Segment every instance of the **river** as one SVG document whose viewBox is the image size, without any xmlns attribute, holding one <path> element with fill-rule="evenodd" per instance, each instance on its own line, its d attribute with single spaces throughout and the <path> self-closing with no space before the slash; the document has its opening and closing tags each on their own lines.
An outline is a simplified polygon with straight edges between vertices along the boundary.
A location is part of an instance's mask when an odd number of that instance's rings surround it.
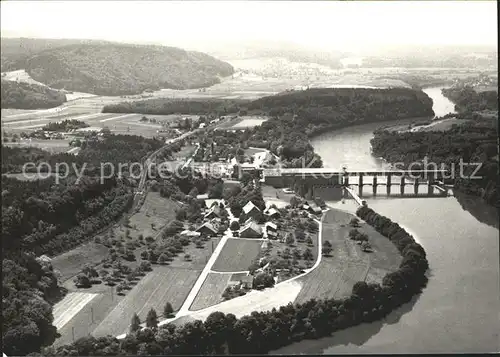
<svg viewBox="0 0 500 357">
<path fill-rule="evenodd" d="M 431 87 L 423 89 L 423 90 L 427 95 L 433 99 L 433 109 L 436 116 L 440 117 L 450 113 L 455 113 L 455 107 L 454 103 L 444 96 L 441 91 L 445 87 Z"/>
<path fill-rule="evenodd" d="M 456 197 L 408 198 L 367 197 L 368 206 L 399 223 L 410 231 L 425 248 L 430 267 L 428 284 L 424 291 L 411 302 L 396 310 L 382 321 L 361 325 L 335 333 L 332 337 L 296 343 L 274 352 L 278 354 L 395 353 L 463 353 L 500 351 L 499 244 L 498 218 L 496 210 L 473 197 L 460 195 Z M 384 162 L 371 156 L 369 143 L 374 129 L 387 123 L 363 125 L 339 130 L 322 135 L 312 140 L 312 145 L 322 158 L 325 167 L 339 167 L 347 163 L 348 169 L 364 169 L 385 167 Z M 332 204 L 339 208 L 352 211 L 356 208 L 352 200 Z M 436 115 L 442 115 L 442 101 L 433 97 L 434 101 Z"/>
</svg>

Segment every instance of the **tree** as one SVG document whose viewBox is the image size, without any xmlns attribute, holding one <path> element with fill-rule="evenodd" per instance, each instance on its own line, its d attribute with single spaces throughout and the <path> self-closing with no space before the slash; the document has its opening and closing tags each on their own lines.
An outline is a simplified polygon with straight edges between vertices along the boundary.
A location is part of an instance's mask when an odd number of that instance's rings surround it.
<svg viewBox="0 0 500 357">
<path fill-rule="evenodd" d="M 184 260 L 187 261 L 191 261 L 191 257 L 190 254 L 185 254 L 184 256 Z"/>
<path fill-rule="evenodd" d="M 141 328 L 140 324 L 140 320 L 137 314 L 135 312 L 131 320 L 130 331 L 132 333 L 133 333 L 140 330 Z"/>
<path fill-rule="evenodd" d="M 253 281 L 253 287 L 258 289 L 263 288 L 270 287 L 274 286 L 274 277 L 267 273 L 263 272 L 256 275 Z"/>
<path fill-rule="evenodd" d="M 172 315 L 174 311 L 172 306 L 170 302 L 167 302 L 164 308 L 163 316 L 167 318 L 171 316 Z"/>
<path fill-rule="evenodd" d="M 286 237 L 286 241 L 285 241 L 287 245 L 292 246 L 295 242 L 295 240 L 292 234 L 290 233 L 288 233 Z"/>
<path fill-rule="evenodd" d="M 313 242 L 311 237 L 309 235 L 306 239 L 306 244 L 309 246 L 313 246 Z"/>
<path fill-rule="evenodd" d="M 163 264 L 165 264 L 167 262 L 168 258 L 168 256 L 164 253 L 162 253 L 158 258 L 158 263 Z"/>
<path fill-rule="evenodd" d="M 296 229 L 295 232 L 295 237 L 297 240 L 298 241 L 303 242 L 305 239 L 305 232 L 301 229 Z"/>
<path fill-rule="evenodd" d="M 314 259 L 313 254 L 310 248 L 308 248 L 304 251 L 303 256 L 304 260 L 310 261 Z"/>
<path fill-rule="evenodd" d="M 116 290 L 117 294 L 121 294 L 123 291 L 124 290 L 124 286 L 121 284 L 119 284 L 116 288 Z"/>
<path fill-rule="evenodd" d="M 290 199 L 290 206 L 291 204 L 292 208 L 294 208 L 298 207 L 300 205 L 301 201 L 298 197 L 294 196 L 293 195 Z"/>
<path fill-rule="evenodd" d="M 148 261 L 143 261 L 142 263 L 141 261 L 140 268 L 141 270 L 147 272 L 147 271 L 151 271 L 151 263 Z"/>
<path fill-rule="evenodd" d="M 146 319 L 146 326 L 150 328 L 157 328 L 158 324 L 158 319 L 156 311 L 152 308 L 151 308 L 148 313 Z"/>
<path fill-rule="evenodd" d="M 74 281 L 76 286 L 79 288 L 87 288 L 91 287 L 91 282 L 88 276 L 83 274 L 79 274 L 75 279 Z"/>
<path fill-rule="evenodd" d="M 323 242 L 322 251 L 324 256 L 329 256 L 333 249 L 332 246 L 332 244 L 328 241 L 327 240 Z"/>
<path fill-rule="evenodd" d="M 236 231 L 240 229 L 240 225 L 238 221 L 235 220 L 231 222 L 230 227 L 231 231 Z"/>
<path fill-rule="evenodd" d="M 349 225 L 352 227 L 359 227 L 359 219 L 356 217 L 354 217 L 350 220 Z"/>
</svg>

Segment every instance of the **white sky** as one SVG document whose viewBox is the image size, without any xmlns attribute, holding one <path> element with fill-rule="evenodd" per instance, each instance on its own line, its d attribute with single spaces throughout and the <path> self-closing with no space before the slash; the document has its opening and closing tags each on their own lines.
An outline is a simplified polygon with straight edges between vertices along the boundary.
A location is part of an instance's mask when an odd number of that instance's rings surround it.
<svg viewBox="0 0 500 357">
<path fill-rule="evenodd" d="M 209 43 L 242 40 L 265 40 L 286 41 L 326 48 L 337 49 L 383 44 L 476 44 L 497 45 L 497 16 L 496 1 L 434 1 L 364 2 L 349 1 L 337 2 L 325 1 L 321 2 L 277 1 L 271 2 L 249 1 L 243 2 L 221 1 L 155 2 L 137 1 L 1 1 L 1 35 L 10 37 L 79 38 L 137 42 L 143 41 L 188 47 Z"/>
</svg>

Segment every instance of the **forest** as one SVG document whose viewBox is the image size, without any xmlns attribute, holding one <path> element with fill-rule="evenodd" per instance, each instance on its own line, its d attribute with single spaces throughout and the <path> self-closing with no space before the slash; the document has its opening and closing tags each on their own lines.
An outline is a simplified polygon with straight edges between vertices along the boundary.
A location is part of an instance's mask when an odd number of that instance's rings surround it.
<svg viewBox="0 0 500 357">
<path fill-rule="evenodd" d="M 496 119 L 479 119 L 475 121 L 467 121 L 460 125 L 455 125 L 450 130 L 444 131 L 408 132 L 399 133 L 382 130 L 376 132 L 371 142 L 373 154 L 378 157 L 382 157 L 391 163 L 401 162 L 406 167 L 413 162 L 421 162 L 426 155 L 429 162 L 444 166 L 451 170 L 454 166 L 455 178 L 455 188 L 460 191 L 482 197 L 489 204 L 499 207 L 499 198 L 497 182 L 498 178 L 498 124 Z M 481 177 L 476 179 L 466 178 L 474 173 L 476 167 L 472 165 L 464 168 L 464 177 L 460 177 L 459 165 L 461 160 L 465 163 L 480 163 L 481 167 L 475 175 Z"/>
<path fill-rule="evenodd" d="M 101 182 L 99 168 L 101 162 L 135 162 L 164 144 L 160 141 L 127 135 L 111 135 L 101 140 L 90 140 L 85 142 L 79 155 L 61 154 L 54 155 L 36 148 L 14 148 L 2 146 L 2 173 L 20 172 L 24 163 L 29 162 L 37 163 L 46 162 L 53 167 L 57 163 L 73 164 L 80 170 L 85 162 L 89 165 L 77 184 L 75 172 L 70 172 L 67 178 L 55 182 L 55 177 L 31 181 L 18 179 L 2 175 L 2 274 L 3 299 L 2 306 L 3 327 L 2 332 L 3 352 L 9 355 L 25 355 L 32 352 L 39 352 L 41 347 L 53 344 L 57 332 L 53 326 L 52 305 L 61 293 L 57 283 L 57 279 L 50 262 L 34 258 L 43 254 L 57 254 L 68 250 L 91 239 L 96 232 L 118 219 L 132 204 L 134 183 L 126 178 L 111 177 Z"/>
<path fill-rule="evenodd" d="M 387 316 L 394 309 L 411 300 L 413 296 L 420 293 L 427 283 L 426 273 L 428 266 L 425 250 L 402 228 L 398 224 L 366 207 L 362 207 L 357 211 L 357 215 L 394 243 L 403 256 L 399 269 L 386 275 L 381 284 L 358 282 L 354 285 L 351 296 L 343 299 L 314 299 L 302 304 L 290 304 L 264 312 L 254 312 L 239 319 L 232 314 L 214 312 L 204 321 L 187 322 L 181 326 L 167 324 L 159 327 L 156 320 L 148 321 L 148 327 L 142 330 L 133 330 L 122 341 L 110 336 L 97 338 L 91 337 L 82 338 L 70 345 L 47 349 L 43 352 L 45 356 L 58 355 L 201 355 L 224 354 L 265 354 L 291 343 L 307 339 L 316 339 L 328 336 L 337 331 L 365 322 L 371 322 Z"/>
<path fill-rule="evenodd" d="M 487 110 L 494 111 L 498 111 L 498 91 L 490 91 L 476 92 L 471 86 L 466 86 L 461 88 L 446 88 L 442 89 L 443 95 L 455 103 L 455 110 L 458 112 L 470 114 L 474 112 Z"/>
<path fill-rule="evenodd" d="M 42 85 L 24 83 L 20 82 L 10 81 L 2 79 L 1 82 L 1 108 L 6 109 L 10 108 L 19 109 L 46 109 L 59 106 L 66 102 L 66 98 L 65 94 Z"/>
<path fill-rule="evenodd" d="M 138 94 L 148 90 L 157 90 L 165 88 L 182 89 L 207 87 L 220 82 L 219 78 L 231 75 L 234 71 L 233 67 L 227 63 L 219 60 L 204 53 L 193 51 L 186 51 L 176 47 L 136 45 L 110 42 L 89 41 L 85 43 L 74 43 L 37 51 L 33 55 L 21 58 L 12 66 L 25 69 L 32 78 L 53 88 L 110 96 L 133 94 Z"/>
<path fill-rule="evenodd" d="M 241 100 L 208 99 L 204 100 L 200 99 L 196 100 L 186 99 L 177 100 L 161 98 L 156 99 L 151 99 L 129 102 L 131 101 L 105 105 L 102 110 L 103 113 L 135 113 L 157 115 L 184 114 L 201 115 L 212 115 L 217 117 L 233 113 L 238 113 L 243 105 L 249 101 Z"/>
</svg>

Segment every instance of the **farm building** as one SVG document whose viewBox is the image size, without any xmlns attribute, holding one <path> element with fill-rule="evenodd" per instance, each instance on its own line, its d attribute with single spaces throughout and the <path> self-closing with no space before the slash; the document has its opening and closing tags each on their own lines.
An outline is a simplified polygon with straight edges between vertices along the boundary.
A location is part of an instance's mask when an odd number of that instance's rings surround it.
<svg viewBox="0 0 500 357">
<path fill-rule="evenodd" d="M 240 285 L 241 287 L 251 289 L 253 286 L 253 281 L 254 279 L 252 275 L 248 275 L 246 276 L 241 278 L 240 283 Z"/>
<path fill-rule="evenodd" d="M 322 211 L 320 207 L 315 203 L 311 203 L 310 202 L 308 211 L 314 214 L 318 214 L 322 213 Z"/>
<path fill-rule="evenodd" d="M 217 230 L 212 223 L 208 222 L 206 222 L 200 226 L 196 231 L 205 236 L 212 236 L 216 235 L 218 231 Z"/>
<path fill-rule="evenodd" d="M 180 233 L 180 234 L 188 237 L 195 237 L 200 236 L 200 232 L 197 231 L 185 230 Z"/>
<path fill-rule="evenodd" d="M 200 194 L 195 197 L 199 200 L 205 200 L 209 198 L 209 197 L 208 193 L 204 194 Z"/>
<path fill-rule="evenodd" d="M 261 238 L 262 236 L 262 230 L 260 226 L 254 222 L 252 221 L 240 229 L 239 233 L 241 238 Z"/>
<path fill-rule="evenodd" d="M 231 277 L 229 281 L 229 285 L 232 286 L 239 286 L 242 288 L 247 288 L 251 289 L 253 286 L 253 281 L 254 277 L 253 276 L 248 274 L 249 273 L 236 273 L 231 276 Z"/>
<path fill-rule="evenodd" d="M 206 199 L 205 202 L 205 206 L 210 209 L 214 204 L 221 205 L 219 204 L 224 202 L 223 201 L 222 199 Z"/>
<path fill-rule="evenodd" d="M 277 209 L 273 208 L 269 208 L 263 212 L 269 218 L 278 218 L 280 216 L 280 212 Z"/>
<path fill-rule="evenodd" d="M 278 227 L 276 226 L 278 225 L 272 222 L 267 222 L 266 225 L 266 230 L 268 231 L 272 231 L 276 232 Z"/>
<path fill-rule="evenodd" d="M 222 210 L 218 204 L 214 204 L 210 209 L 205 215 L 205 219 L 209 219 L 220 218 L 222 214 Z"/>
<path fill-rule="evenodd" d="M 243 207 L 243 211 L 246 217 L 248 217 L 257 218 L 260 214 L 261 213 L 260 209 L 256 206 L 254 204 L 252 201 L 250 201 Z"/>
</svg>

